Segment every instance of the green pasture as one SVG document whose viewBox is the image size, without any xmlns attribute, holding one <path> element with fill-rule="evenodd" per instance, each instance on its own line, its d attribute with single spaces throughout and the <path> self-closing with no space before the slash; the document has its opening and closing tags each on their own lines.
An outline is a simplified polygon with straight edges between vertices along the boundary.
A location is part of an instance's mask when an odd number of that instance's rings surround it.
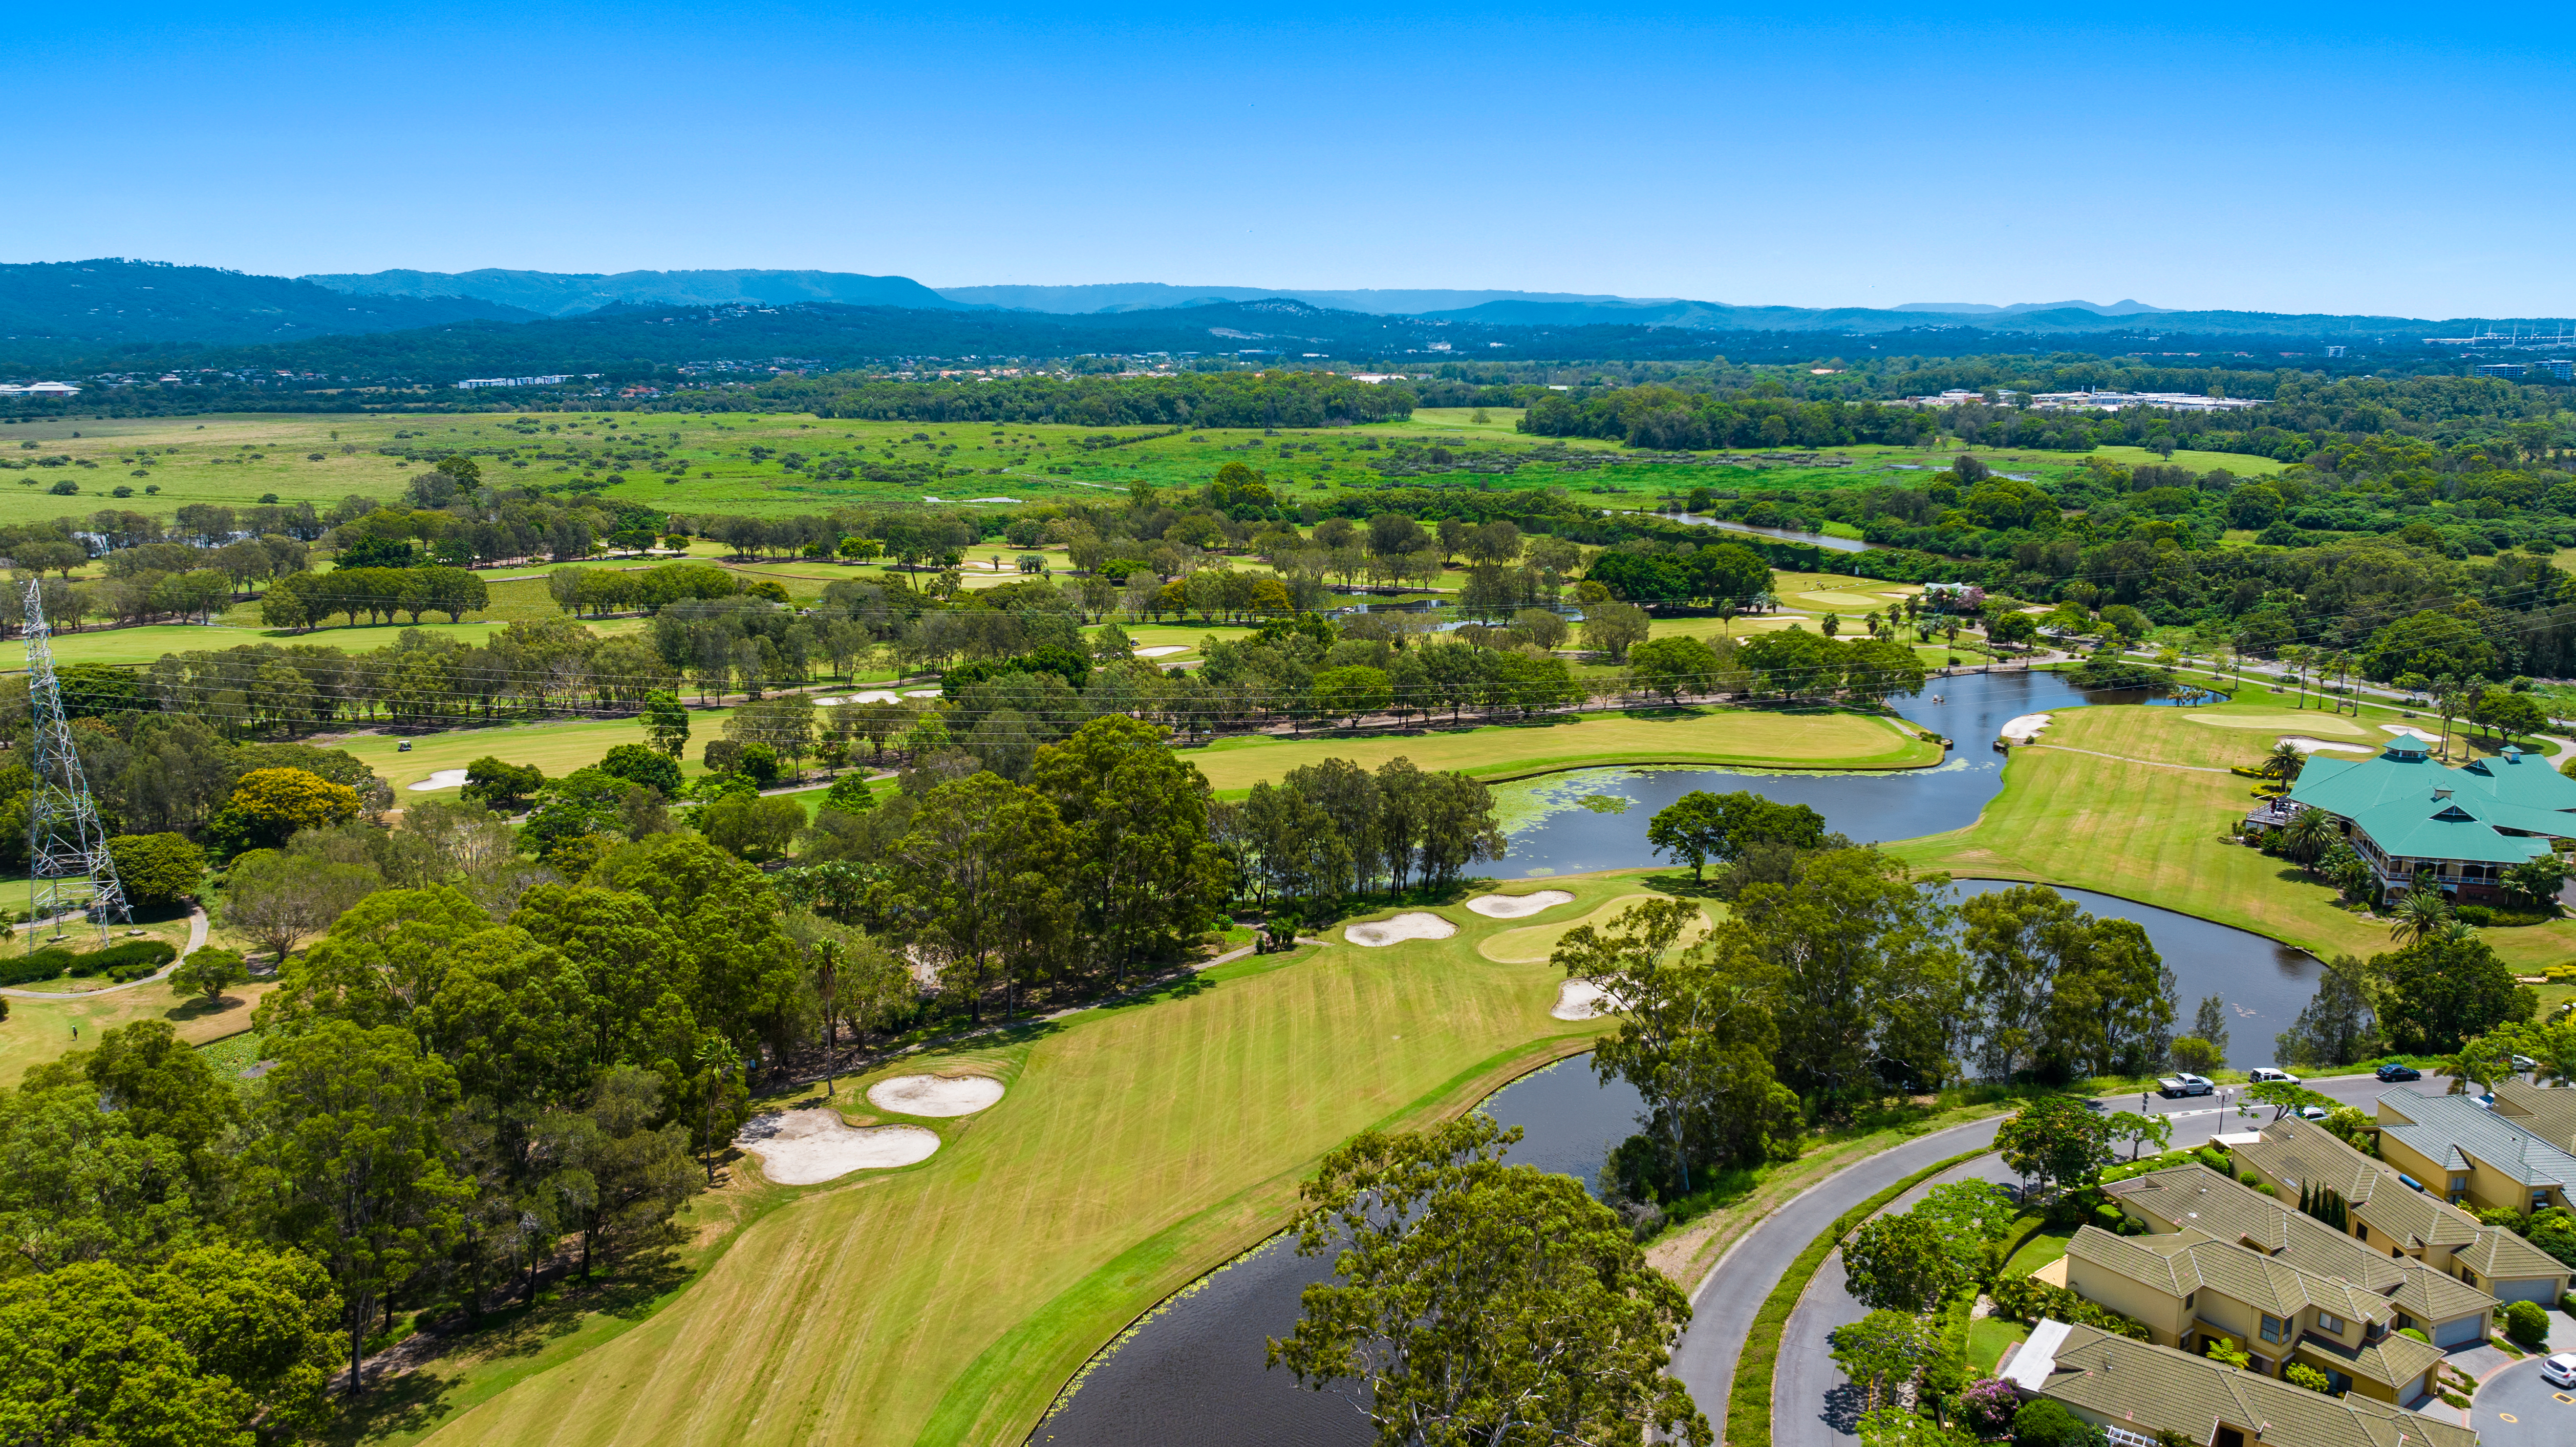
<svg viewBox="0 0 2576 1447">
<path fill-rule="evenodd" d="M 991 1072 L 1010 1084 L 1009 1096 L 984 1114 L 938 1123 L 944 1147 L 921 1165 L 801 1189 L 764 1186 L 738 1161 L 731 1186 L 691 1207 L 697 1220 L 718 1235 L 752 1215 L 693 1284 L 643 1319 L 584 1323 L 612 1336 L 579 1355 L 532 1343 L 545 1359 L 453 1357 L 429 1366 L 406 1420 L 439 1424 L 433 1441 L 578 1447 L 651 1437 L 662 1444 L 1019 1441 L 1083 1361 L 1153 1303 L 1277 1229 L 1320 1154 L 1369 1126 L 1412 1126 L 1455 1113 L 1528 1067 L 1582 1048 L 1600 1027 L 1550 1018 L 1561 973 L 1543 963 L 1499 965 L 1476 952 L 1484 937 L 1527 922 L 1487 920 L 1455 903 L 1431 907 L 1461 926 L 1455 938 L 1375 949 L 1339 944 L 1235 961 L 1139 1001 L 1012 1032 L 972 1050 L 932 1050 L 895 1068 Z M 1640 887 L 1626 879 L 1572 881 L 1570 914 Z M 845 1083 L 837 1100 L 853 1123 L 872 1123 L 860 1080 Z M 745 1193 L 783 1198 L 763 1215 L 724 1198 Z"/>
<path fill-rule="evenodd" d="M 1410 420 L 1331 429 L 1215 429 L 1086 449 L 1085 436 L 1144 437 L 1152 428 L 874 422 L 794 414 L 540 413 L 534 436 L 506 426 L 516 414 L 381 416 L 269 414 L 114 420 L 47 419 L 0 430 L 0 456 L 70 455 L 73 465 L 9 473 L 23 517 L 83 515 L 104 507 L 163 512 L 189 502 L 252 506 L 264 495 L 327 506 L 351 494 L 396 501 L 420 465 L 378 453 L 387 445 L 440 452 L 506 446 L 521 449 L 515 464 L 486 457 L 490 477 L 540 487 L 623 476 L 607 495 L 682 515 L 823 513 L 840 506 L 940 502 L 999 509 L 1016 502 L 1075 501 L 1144 484 L 1164 488 L 1199 486 L 1228 460 L 1254 466 L 1290 502 L 1388 481 L 1370 464 L 1390 460 L 1390 445 L 1447 446 L 1459 459 L 1525 458 L 1541 445 L 1616 460 L 1583 470 L 1532 462 L 1507 475 L 1437 474 L 1399 481 L 1464 482 L 1500 490 L 1557 486 L 1640 505 L 1695 487 L 1786 490 L 1885 484 L 1949 465 L 1962 449 L 1861 446 L 1831 450 L 1812 463 L 1792 448 L 1737 451 L 1728 465 L 1629 462 L 1616 440 L 1532 438 L 1513 432 L 1514 409 L 1489 409 L 1489 422 L 1472 423 L 1472 409 L 1426 409 Z M 751 449 L 862 464 L 929 463 L 941 474 L 904 481 L 830 480 Z M 2046 477 L 2081 466 L 2081 455 L 1969 448 L 1996 470 Z M 2265 459 L 2178 452 L 2176 464 L 2256 474 L 2278 469 Z M 2143 449 L 2105 448 L 2099 454 L 2129 462 L 2157 459 Z M 54 496 L 48 488 L 66 478 L 80 486 L 76 496 Z"/>
</svg>

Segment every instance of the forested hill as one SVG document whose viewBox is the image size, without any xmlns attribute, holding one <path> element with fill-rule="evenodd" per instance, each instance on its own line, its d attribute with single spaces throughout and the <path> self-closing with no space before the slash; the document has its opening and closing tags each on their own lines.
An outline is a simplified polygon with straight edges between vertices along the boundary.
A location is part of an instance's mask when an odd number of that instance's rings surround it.
<svg viewBox="0 0 2576 1447">
<path fill-rule="evenodd" d="M 356 297 L 306 282 L 205 267 L 113 259 L 0 265 L 0 344 L 7 359 L 38 363 L 88 357 L 101 361 L 339 334 L 388 332 L 472 321 L 512 322 L 534 319 L 534 311 L 453 295 L 441 297 Z"/>
<path fill-rule="evenodd" d="M 905 307 L 926 310 L 974 309 L 978 303 L 952 300 L 910 278 L 808 270 L 742 270 L 634 271 L 612 274 L 567 274 L 487 268 L 460 273 L 389 270 L 366 274 L 313 274 L 301 279 L 341 292 L 366 296 L 473 297 L 547 316 L 569 316 L 617 303 L 644 305 L 770 305 L 816 302 Z"/>
</svg>

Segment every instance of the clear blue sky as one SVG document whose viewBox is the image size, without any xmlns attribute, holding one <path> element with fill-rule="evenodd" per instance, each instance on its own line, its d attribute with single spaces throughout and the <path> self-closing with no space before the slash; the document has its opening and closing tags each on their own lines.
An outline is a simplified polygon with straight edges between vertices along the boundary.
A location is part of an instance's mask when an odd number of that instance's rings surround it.
<svg viewBox="0 0 2576 1447">
<path fill-rule="evenodd" d="M 1849 4 L 1824 15 L 1646 6 L 1415 18 L 1446 7 L 1079 7 L 743 4 L 21 6 L 6 24 L 9 200 L 0 212 L 0 261 L 127 255 L 278 273 L 495 266 L 571 271 L 771 265 L 909 275 L 934 285 L 1132 281 L 1320 287 L 1501 287 L 1808 305 L 2138 299 L 2165 306 L 2489 316 L 2576 315 L 2569 149 L 2571 14 L 2563 7 L 2160 7 L 2136 20 L 2095 8 Z"/>
</svg>

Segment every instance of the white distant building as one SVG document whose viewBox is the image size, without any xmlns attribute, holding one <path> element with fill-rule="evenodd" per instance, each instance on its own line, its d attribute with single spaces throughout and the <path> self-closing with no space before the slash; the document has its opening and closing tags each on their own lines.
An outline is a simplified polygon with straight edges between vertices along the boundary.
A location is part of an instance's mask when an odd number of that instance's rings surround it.
<svg viewBox="0 0 2576 1447">
<path fill-rule="evenodd" d="M 570 380 L 569 373 L 556 375 L 507 378 L 488 378 L 460 380 L 453 385 L 459 389 L 542 386 L 557 385 Z"/>
<path fill-rule="evenodd" d="M 69 384 L 52 381 L 47 381 L 23 385 L 0 384 L 0 397 L 72 397 L 80 394 L 82 388 Z"/>
</svg>

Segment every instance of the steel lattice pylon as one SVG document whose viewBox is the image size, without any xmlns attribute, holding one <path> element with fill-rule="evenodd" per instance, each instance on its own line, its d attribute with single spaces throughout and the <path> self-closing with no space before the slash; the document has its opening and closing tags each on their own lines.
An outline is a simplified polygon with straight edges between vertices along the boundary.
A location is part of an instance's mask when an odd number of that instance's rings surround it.
<svg viewBox="0 0 2576 1447">
<path fill-rule="evenodd" d="M 33 952 L 48 923 L 68 914 L 84 914 L 96 921 L 104 948 L 111 924 L 131 918 L 69 729 L 52 660 L 39 580 L 26 583 L 25 625 L 33 722 L 34 790 L 30 803 L 29 852 L 32 879 L 27 947 Z"/>
</svg>

